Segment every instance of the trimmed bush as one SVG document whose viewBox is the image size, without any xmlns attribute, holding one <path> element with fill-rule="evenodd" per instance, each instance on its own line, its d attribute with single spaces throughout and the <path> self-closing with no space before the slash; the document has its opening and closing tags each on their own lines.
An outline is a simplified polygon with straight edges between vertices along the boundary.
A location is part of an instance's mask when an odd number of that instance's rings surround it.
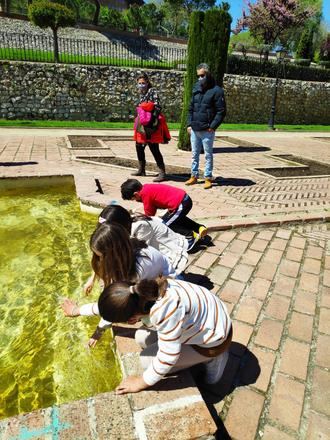
<svg viewBox="0 0 330 440">
<path fill-rule="evenodd" d="M 299 59 L 295 59 L 294 63 L 297 65 L 304 66 L 308 66 L 306 67 L 310 66 L 311 62 L 311 59 L 303 59 L 297 58 Z"/>
<path fill-rule="evenodd" d="M 276 61 L 261 61 L 248 58 L 245 59 L 241 57 L 233 55 L 228 56 L 227 73 L 232 74 L 250 76 L 268 77 L 275 78 L 277 73 L 278 65 Z M 330 79 L 330 72 L 322 69 L 300 66 L 290 63 L 285 63 L 284 68 L 279 68 L 279 78 L 308 81 L 328 82 Z"/>
<path fill-rule="evenodd" d="M 330 61 L 323 61 L 323 60 L 319 62 L 319 65 L 326 68 L 326 69 L 330 69 Z M 330 77 L 330 74 L 329 75 Z"/>
<path fill-rule="evenodd" d="M 54 3 L 46 0 L 36 0 L 30 6 L 29 4 L 28 13 L 29 19 L 36 25 L 42 28 L 50 27 L 53 31 L 54 45 L 54 56 L 55 62 L 59 62 L 58 39 L 58 35 L 57 35 L 59 27 L 64 27 L 73 26 L 76 22 L 76 15 L 74 11 L 65 6 L 58 3 Z"/>
</svg>

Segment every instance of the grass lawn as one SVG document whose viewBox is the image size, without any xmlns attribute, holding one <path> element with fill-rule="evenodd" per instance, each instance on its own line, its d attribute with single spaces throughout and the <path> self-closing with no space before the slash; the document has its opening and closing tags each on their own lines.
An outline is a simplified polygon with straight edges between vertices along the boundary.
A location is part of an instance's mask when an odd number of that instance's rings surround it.
<svg viewBox="0 0 330 440">
<path fill-rule="evenodd" d="M 114 66 L 137 67 L 145 67 L 166 69 L 167 68 L 172 68 L 183 61 L 178 61 L 166 62 L 155 60 L 148 61 L 139 59 L 131 59 L 89 55 L 80 55 L 65 53 L 60 53 L 59 58 L 61 63 L 92 65 L 109 65 Z M 33 49 L 5 48 L 0 48 L 0 59 L 9 60 L 35 61 L 40 62 L 54 62 L 54 55 L 52 51 L 45 51 Z"/>
<path fill-rule="evenodd" d="M 6 120 L 0 119 L 0 127 L 17 127 L 48 128 L 74 128 L 97 129 L 133 129 L 133 122 L 106 122 L 84 121 L 68 121 L 46 120 Z M 292 131 L 296 132 L 313 131 L 327 132 L 330 131 L 330 125 L 282 125 L 280 124 L 275 127 L 280 131 Z M 225 124 L 227 123 L 221 125 L 220 131 L 269 131 L 268 125 L 264 124 Z M 170 130 L 178 130 L 180 127 L 180 123 L 168 123 Z"/>
</svg>

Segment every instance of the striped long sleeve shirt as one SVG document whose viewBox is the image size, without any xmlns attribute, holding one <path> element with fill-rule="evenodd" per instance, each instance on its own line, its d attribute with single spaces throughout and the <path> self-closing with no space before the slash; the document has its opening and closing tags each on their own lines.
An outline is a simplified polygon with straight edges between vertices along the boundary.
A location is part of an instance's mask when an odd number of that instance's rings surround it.
<svg viewBox="0 0 330 440">
<path fill-rule="evenodd" d="M 149 385 L 155 384 L 167 374 L 176 363 L 180 355 L 182 344 L 194 344 L 203 347 L 215 347 L 225 341 L 231 328 L 231 321 L 225 306 L 218 297 L 205 288 L 188 282 L 176 280 L 168 280 L 168 287 L 164 297 L 156 301 L 150 312 L 150 323 L 156 329 L 158 336 L 158 351 L 156 356 L 143 374 L 144 381 Z"/>
</svg>

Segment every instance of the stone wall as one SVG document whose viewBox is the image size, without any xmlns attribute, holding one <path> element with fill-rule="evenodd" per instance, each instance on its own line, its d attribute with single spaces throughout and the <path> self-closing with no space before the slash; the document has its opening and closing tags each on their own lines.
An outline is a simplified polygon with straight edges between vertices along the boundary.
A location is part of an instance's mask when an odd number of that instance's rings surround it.
<svg viewBox="0 0 330 440">
<path fill-rule="evenodd" d="M 137 94 L 135 78 L 139 70 L 104 66 L 60 65 L 36 63 L 0 61 L 0 119 L 54 119 L 116 121 L 129 121 L 134 117 Z M 286 80 L 279 83 L 276 113 L 276 122 L 290 124 L 330 124 L 330 83 L 310 82 Z M 249 123 L 267 123 L 269 118 L 272 95 L 275 79 L 226 75 L 224 83 L 228 108 L 226 122 Z M 152 81 L 159 90 L 165 113 L 169 121 L 178 121 L 180 117 L 183 91 L 183 72 L 172 71 L 148 70 Z"/>
</svg>

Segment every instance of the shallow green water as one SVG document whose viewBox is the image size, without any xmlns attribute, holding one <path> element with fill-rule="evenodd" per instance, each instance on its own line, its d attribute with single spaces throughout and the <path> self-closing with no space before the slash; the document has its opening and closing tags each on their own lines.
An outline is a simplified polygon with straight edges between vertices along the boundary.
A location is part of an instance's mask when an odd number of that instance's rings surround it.
<svg viewBox="0 0 330 440">
<path fill-rule="evenodd" d="M 95 349 L 89 350 L 85 346 L 97 323 L 99 318 L 65 318 L 59 306 L 62 297 L 68 296 L 82 303 L 91 301 L 83 295 L 82 286 L 90 273 L 90 256 L 88 239 L 95 226 L 96 217 L 81 212 L 73 187 L 69 185 L 57 186 L 45 188 L 29 189 L 0 189 L 0 210 L 1 214 L 0 233 L 0 417 L 6 417 L 59 403 L 82 398 L 114 389 L 120 379 L 120 370 L 111 346 L 111 332 L 107 331 Z M 93 300 L 97 299 L 99 291 L 96 287 L 91 296 Z"/>
</svg>

